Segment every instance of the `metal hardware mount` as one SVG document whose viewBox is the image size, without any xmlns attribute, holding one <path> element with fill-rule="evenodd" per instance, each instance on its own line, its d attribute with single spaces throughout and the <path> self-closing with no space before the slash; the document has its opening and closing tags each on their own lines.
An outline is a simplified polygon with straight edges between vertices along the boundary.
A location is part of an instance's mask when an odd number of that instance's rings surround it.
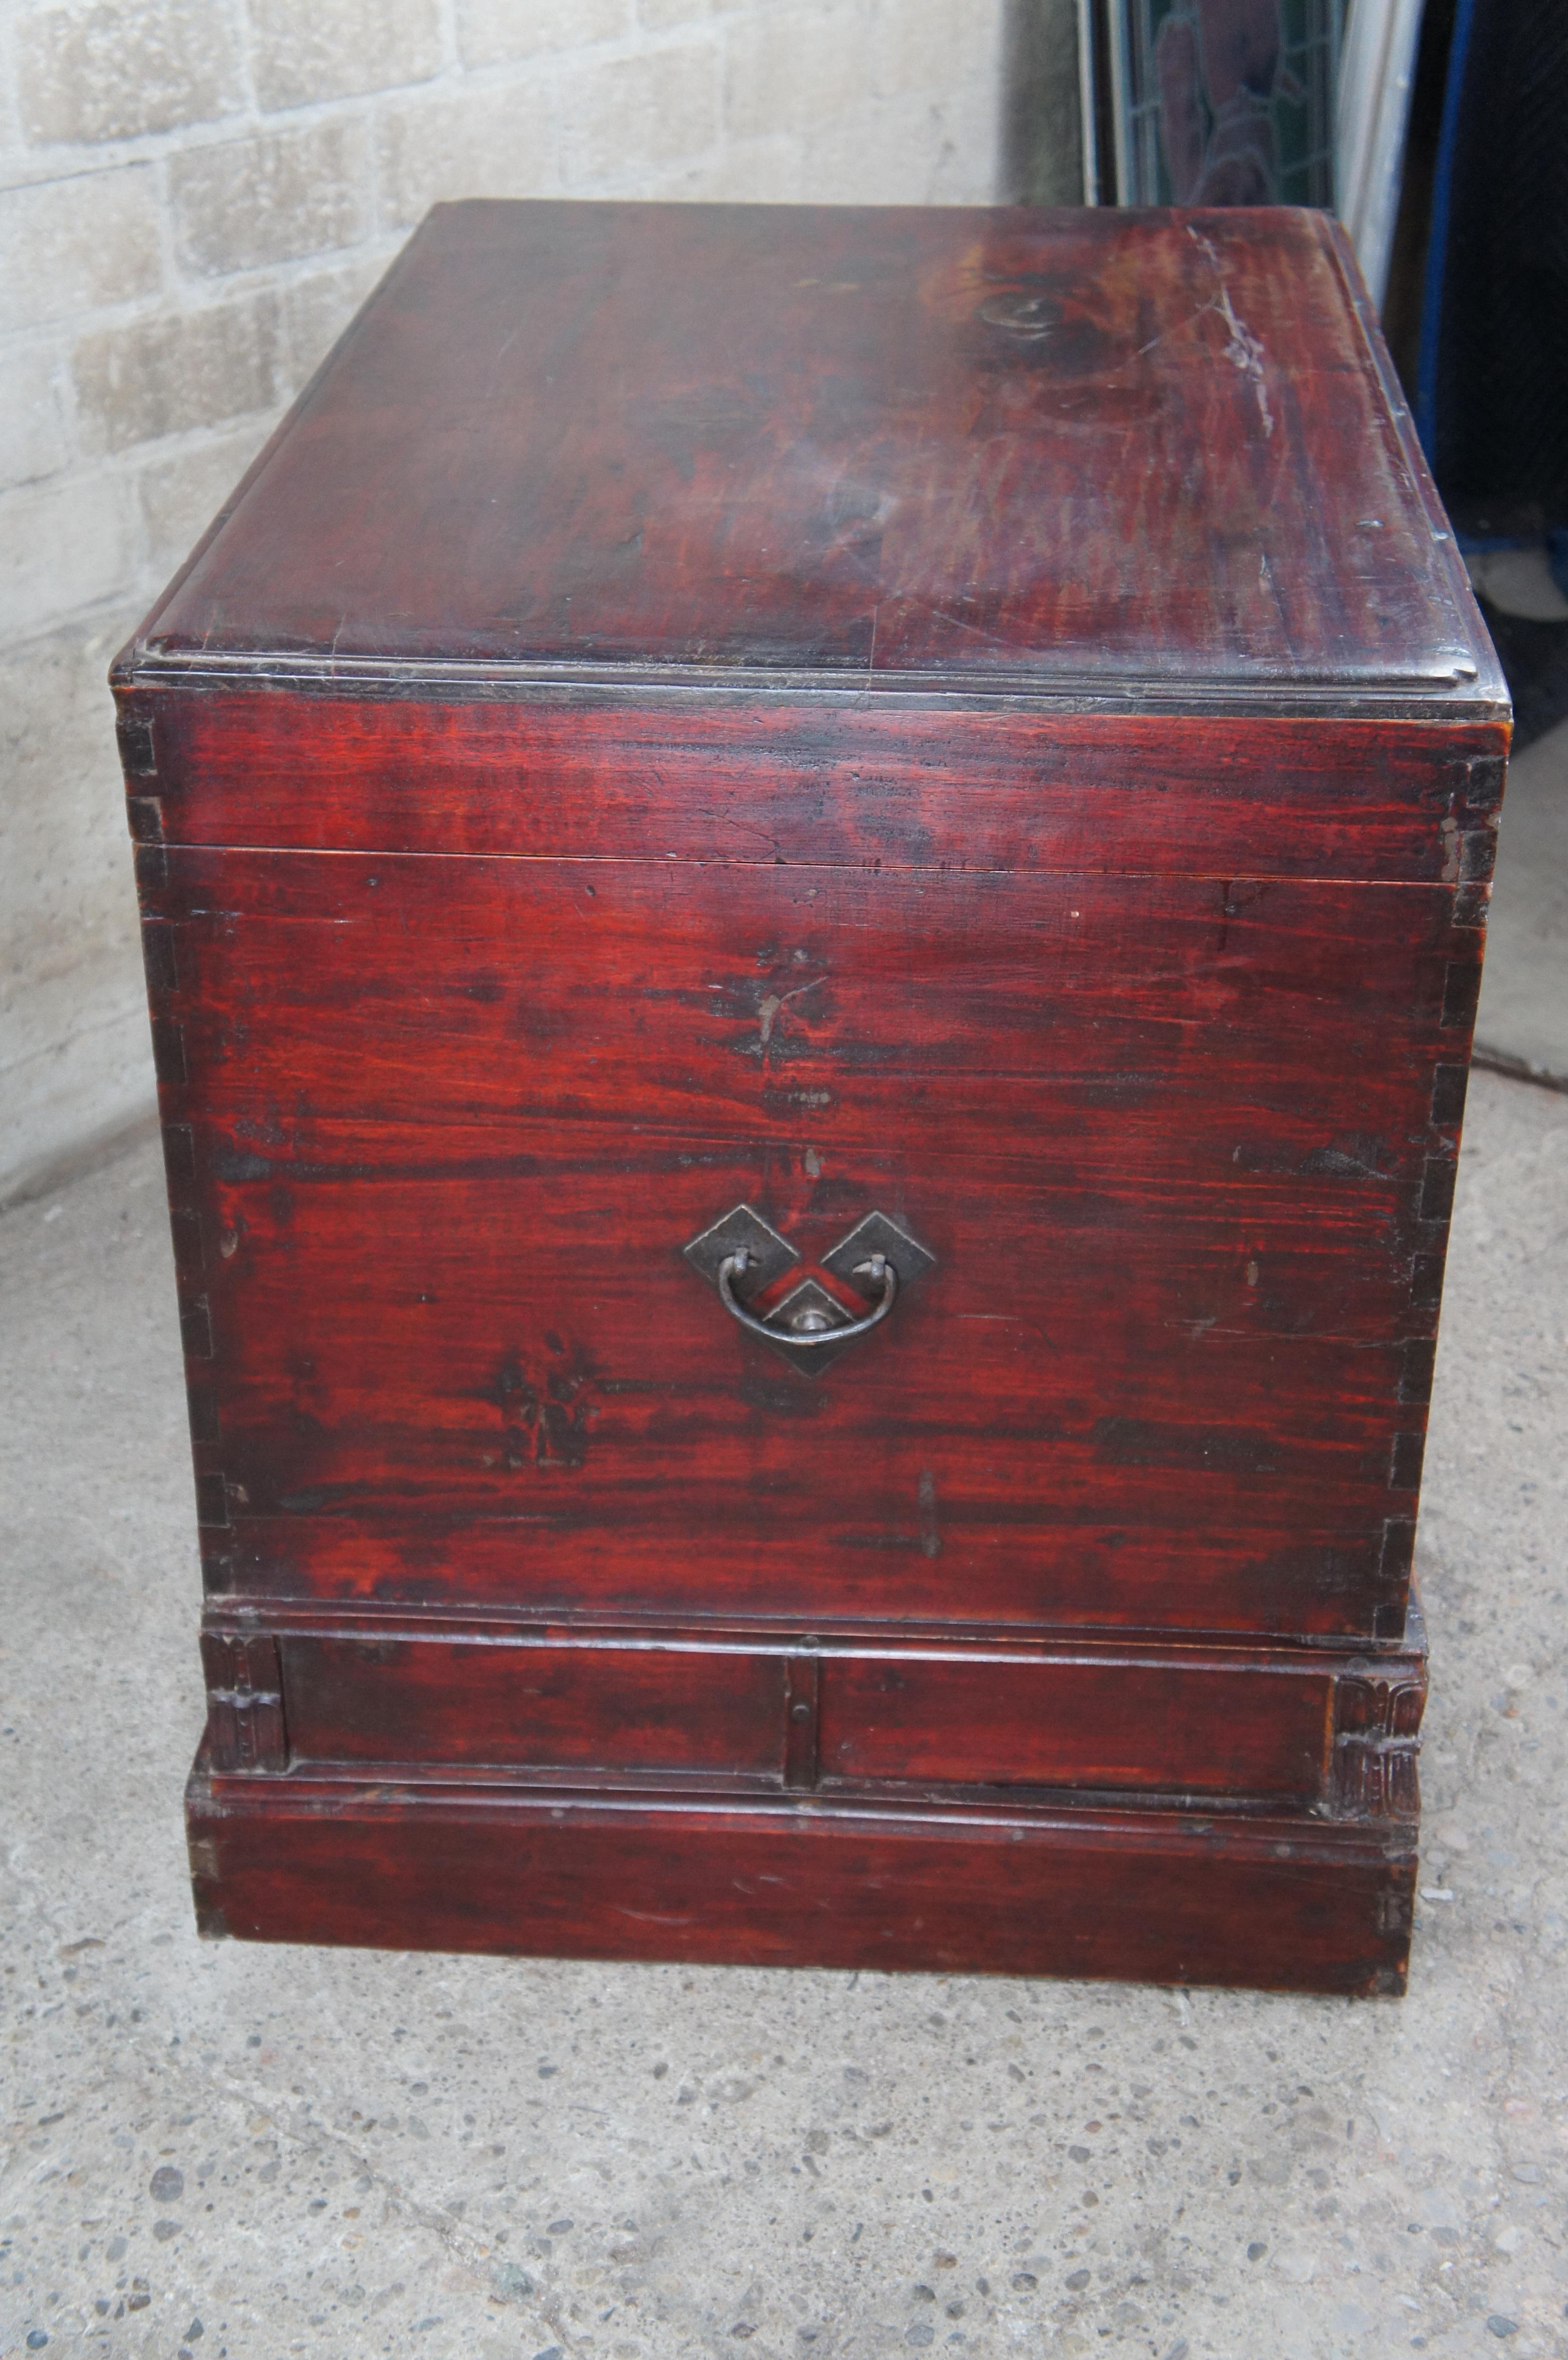
<svg viewBox="0 0 1568 2360">
<path fill-rule="evenodd" d="M 737 1324 L 772 1347 L 805 1377 L 819 1376 L 846 1348 L 885 1322 L 899 1295 L 934 1266 L 935 1258 L 886 1215 L 868 1213 L 822 1261 L 820 1268 L 867 1300 L 866 1315 L 855 1317 L 815 1277 L 808 1274 L 766 1314 L 759 1316 L 748 1306 L 800 1262 L 800 1254 L 748 1205 L 741 1203 L 684 1247 L 685 1259 L 717 1291 L 725 1308 Z"/>
</svg>

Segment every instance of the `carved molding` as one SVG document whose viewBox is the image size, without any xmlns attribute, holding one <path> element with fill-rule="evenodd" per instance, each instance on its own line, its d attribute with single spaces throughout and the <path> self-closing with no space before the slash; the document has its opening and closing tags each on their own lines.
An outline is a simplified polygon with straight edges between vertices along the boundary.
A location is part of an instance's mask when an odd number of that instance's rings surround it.
<svg viewBox="0 0 1568 2360">
<path fill-rule="evenodd" d="M 281 1688 L 280 1657 L 278 1641 L 271 1635 L 205 1632 L 201 1642 L 208 1688 L 208 1743 L 213 1769 L 234 1772 L 283 1770 L 288 1765 L 288 1751 Z"/>
<path fill-rule="evenodd" d="M 1420 1814 L 1417 1762 L 1420 1751 L 1420 1730 L 1426 1697 L 1426 1681 L 1405 1675 L 1394 1677 L 1342 1677 L 1335 1681 L 1334 1741 L 1328 1797 L 1331 1817 L 1359 1819 L 1386 1818 L 1414 1820 Z"/>
</svg>

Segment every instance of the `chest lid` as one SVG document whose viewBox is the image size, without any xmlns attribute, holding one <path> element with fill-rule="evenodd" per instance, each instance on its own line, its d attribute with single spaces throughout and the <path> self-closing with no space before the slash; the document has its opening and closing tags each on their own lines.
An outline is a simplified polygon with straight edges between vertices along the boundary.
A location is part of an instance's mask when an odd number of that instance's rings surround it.
<svg viewBox="0 0 1568 2360">
<path fill-rule="evenodd" d="M 1318 698 L 1486 720 L 1506 695 L 1342 236 L 1323 214 L 1287 210 L 1184 213 L 485 202 L 437 207 L 345 335 L 123 660 L 120 678 L 275 672 L 310 679 L 626 680 L 1095 702 L 1132 697 L 1189 708 Z"/>
</svg>

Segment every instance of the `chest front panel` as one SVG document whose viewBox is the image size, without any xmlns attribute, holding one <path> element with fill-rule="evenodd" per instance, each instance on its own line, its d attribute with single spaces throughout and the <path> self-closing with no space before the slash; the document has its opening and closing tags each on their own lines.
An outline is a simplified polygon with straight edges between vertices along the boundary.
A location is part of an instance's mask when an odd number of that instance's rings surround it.
<svg viewBox="0 0 1568 2360">
<path fill-rule="evenodd" d="M 216 1586 L 278 1597 L 485 1598 L 542 1612 L 1019 1625 L 1397 1635 L 1402 1621 L 1435 1309 L 1430 1270 L 1445 1213 L 1476 941 L 1444 887 L 705 863 L 169 851 L 148 907 L 172 1118 L 189 1144 L 203 1512 Z M 881 1328 L 814 1379 L 736 1327 L 682 1253 L 689 1240 L 744 1202 L 814 1267 L 873 1210 L 902 1225 L 935 1262 Z"/>
</svg>

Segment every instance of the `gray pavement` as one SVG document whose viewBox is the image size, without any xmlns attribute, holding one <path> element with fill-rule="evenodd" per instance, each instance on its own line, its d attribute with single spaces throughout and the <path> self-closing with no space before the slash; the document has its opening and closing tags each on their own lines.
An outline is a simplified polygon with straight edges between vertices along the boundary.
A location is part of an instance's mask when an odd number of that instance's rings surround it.
<svg viewBox="0 0 1568 2360">
<path fill-rule="evenodd" d="M 180 1832 L 180 1786 L 201 1722 L 192 1510 L 159 1165 L 146 1149 L 0 1220 L 4 1828 L 0 2352 L 278 2360 L 278 2355 L 685 2360 L 687 2355 L 1152 2355 L 1155 2360 L 1326 2360 L 1335 2355 L 1568 2355 L 1568 2091 L 1564 1590 L 1568 1098 L 1483 1074 L 1472 1087 L 1418 1556 L 1434 1646 L 1421 1900 L 1408 2000 L 1366 2004 L 999 1980 L 637 1968 L 201 1945 L 193 1934 Z"/>
<path fill-rule="evenodd" d="M 1497 872 L 1489 921 L 1482 1000 L 1476 1024 L 1477 1054 L 1514 1064 L 1568 1090 L 1568 721 L 1517 755 L 1510 764 L 1499 839 Z"/>
</svg>

